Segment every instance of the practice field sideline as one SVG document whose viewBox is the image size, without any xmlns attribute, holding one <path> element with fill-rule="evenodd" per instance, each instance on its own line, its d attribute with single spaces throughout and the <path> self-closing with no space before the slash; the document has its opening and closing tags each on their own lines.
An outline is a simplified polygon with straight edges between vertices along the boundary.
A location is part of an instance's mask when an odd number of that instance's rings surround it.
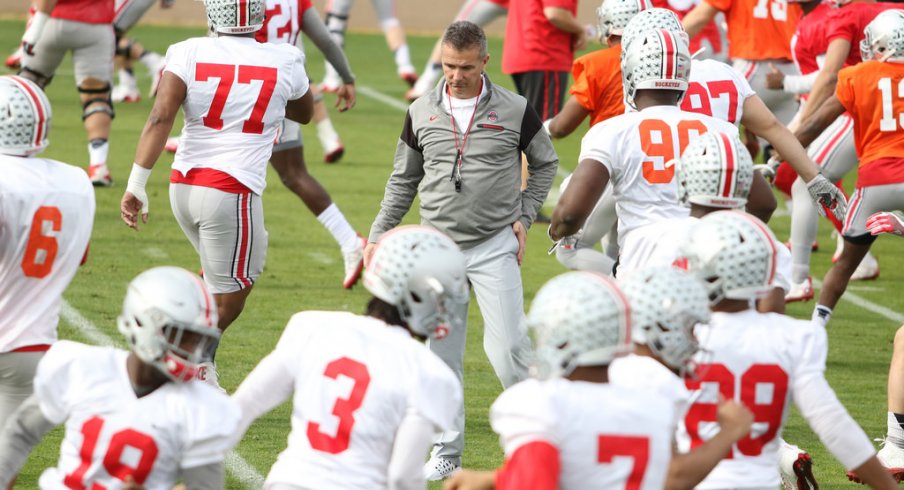
<svg viewBox="0 0 904 490">
<path fill-rule="evenodd" d="M 197 271 L 198 258 L 176 223 L 169 208 L 167 186 L 171 156 L 163 155 L 148 184 L 151 218 L 136 234 L 120 221 L 118 207 L 139 135 L 153 100 L 145 98 L 138 104 L 118 105 L 111 141 L 110 167 L 115 183 L 111 189 L 97 189 L 97 213 L 88 263 L 82 267 L 65 296 L 67 303 L 60 326 L 61 337 L 99 344 L 106 337 L 123 346 L 115 325 L 127 282 L 142 270 L 159 265 L 179 265 Z M 363 312 L 368 293 L 360 286 L 350 292 L 341 289 L 342 261 L 337 245 L 297 198 L 284 188 L 272 170 L 263 199 L 270 244 L 267 265 L 241 318 L 227 331 L 218 354 L 222 385 L 231 393 L 259 360 L 272 349 L 290 315 L 299 310 L 334 309 Z M 313 128 L 304 128 L 308 166 L 359 232 L 366 234 L 377 211 L 404 116 L 404 85 L 398 79 L 381 35 L 350 35 L 347 40 L 347 52 L 358 80 L 358 105 L 348 114 L 333 114 L 333 121 L 348 151 L 338 165 L 325 165 Z M 894 330 L 904 322 L 904 304 L 903 239 L 882 237 L 873 248 L 883 271 L 879 281 L 852 284 L 829 324 L 830 351 L 827 377 L 844 404 L 871 437 L 883 437 L 886 417 L 885 386 Z M 464 463 L 466 467 L 491 468 L 502 463 L 502 453 L 488 423 L 488 408 L 501 389 L 482 351 L 482 322 L 476 307 L 471 307 L 465 386 L 468 425 Z M 288 404 L 257 421 L 235 451 L 248 466 L 242 466 L 231 458 L 228 488 L 254 488 L 254 473 L 264 475 L 285 445 L 289 427 Z M 71 63 L 67 59 L 47 91 L 53 106 L 51 145 L 45 156 L 85 167 L 85 142 L 79 115 L 81 111 L 72 79 Z M 785 439 L 810 451 L 815 461 L 814 471 L 823 489 L 852 488 L 843 471 L 796 413 L 786 426 Z M 528 302 L 545 280 L 565 270 L 546 252 L 549 244 L 542 224 L 532 229 L 522 270 Z M 42 469 L 55 463 L 61 434 L 59 429 L 36 448 L 19 479 L 19 488 L 34 488 Z M 133 33 L 147 48 L 163 52 L 168 44 L 204 33 L 202 29 L 139 27 Z M 813 257 L 814 279 L 821 279 L 828 266 L 835 240 L 829 237 L 830 225 L 820 224 L 820 249 Z M 581 136 L 575 135 L 557 143 L 563 174 L 575 167 Z M 512 79 L 499 73 L 501 39 L 491 39 L 490 77 L 496 83 L 512 88 Z M 1 21 L 0 44 L 10 50 L 19 42 L 22 22 Z M 422 67 L 435 39 L 411 36 L 409 40 L 416 67 Z M 781 212 L 770 223 L 780 240 L 788 237 L 789 218 Z M 319 81 L 323 70 L 319 52 L 308 52 L 311 78 Z M 789 306 L 790 315 L 809 319 L 813 302 Z M 141 89 L 146 93 L 150 81 L 142 66 L 137 67 Z M 408 222 L 417 221 L 416 211 L 407 217 Z"/>
</svg>

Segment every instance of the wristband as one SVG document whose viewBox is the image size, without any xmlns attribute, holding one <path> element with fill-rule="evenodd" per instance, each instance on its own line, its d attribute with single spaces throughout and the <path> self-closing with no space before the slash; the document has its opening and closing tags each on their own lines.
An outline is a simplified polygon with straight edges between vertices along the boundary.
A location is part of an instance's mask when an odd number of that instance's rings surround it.
<svg viewBox="0 0 904 490">
<path fill-rule="evenodd" d="M 151 173 L 151 169 L 144 168 L 136 163 L 133 163 L 132 169 L 130 173 L 126 190 L 135 194 L 135 190 L 144 191 L 148 180 Z"/>
</svg>

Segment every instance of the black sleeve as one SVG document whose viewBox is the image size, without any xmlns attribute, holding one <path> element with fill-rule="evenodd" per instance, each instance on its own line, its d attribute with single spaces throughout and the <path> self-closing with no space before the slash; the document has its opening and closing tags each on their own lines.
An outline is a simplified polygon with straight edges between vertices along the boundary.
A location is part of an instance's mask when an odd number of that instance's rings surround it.
<svg viewBox="0 0 904 490">
<path fill-rule="evenodd" d="M 542 122 L 533 107 L 529 104 L 525 104 L 525 110 L 523 115 L 520 135 L 519 148 L 522 152 L 524 152 L 538 131 L 542 130 Z"/>
<path fill-rule="evenodd" d="M 406 115 L 400 139 L 408 146 L 412 149 L 421 152 L 423 150 L 419 145 L 418 139 L 413 127 L 410 111 L 405 113 Z"/>
</svg>

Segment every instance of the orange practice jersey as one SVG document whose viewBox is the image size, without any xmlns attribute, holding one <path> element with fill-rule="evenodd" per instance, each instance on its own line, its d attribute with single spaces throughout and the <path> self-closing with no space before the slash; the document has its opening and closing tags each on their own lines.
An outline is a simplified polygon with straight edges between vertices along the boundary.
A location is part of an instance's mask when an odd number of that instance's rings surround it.
<svg viewBox="0 0 904 490">
<path fill-rule="evenodd" d="M 704 0 L 711 6 L 725 13 L 728 29 L 729 57 L 750 60 L 783 59 L 792 60 L 790 42 L 802 13 L 800 6 L 795 3 L 787 3 L 787 0 Z"/>
<path fill-rule="evenodd" d="M 904 64 L 888 62 L 868 61 L 839 71 L 836 97 L 853 116 L 856 149 L 860 160 L 857 187 L 890 184 L 904 182 Z"/>
<path fill-rule="evenodd" d="M 590 112 L 590 126 L 624 113 L 625 109 L 620 63 L 621 44 L 610 48 L 598 50 L 580 57 L 573 62 L 572 73 L 574 81 L 570 92 L 581 105 Z"/>
</svg>

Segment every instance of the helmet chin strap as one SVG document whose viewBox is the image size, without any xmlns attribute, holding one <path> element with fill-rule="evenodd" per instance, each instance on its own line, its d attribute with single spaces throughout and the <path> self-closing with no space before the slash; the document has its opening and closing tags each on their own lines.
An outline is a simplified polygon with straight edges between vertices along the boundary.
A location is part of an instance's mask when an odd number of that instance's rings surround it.
<svg viewBox="0 0 904 490">
<path fill-rule="evenodd" d="M 691 59 L 695 59 L 707 51 L 707 47 L 705 46 L 701 46 L 700 48 L 691 55 Z"/>
</svg>

